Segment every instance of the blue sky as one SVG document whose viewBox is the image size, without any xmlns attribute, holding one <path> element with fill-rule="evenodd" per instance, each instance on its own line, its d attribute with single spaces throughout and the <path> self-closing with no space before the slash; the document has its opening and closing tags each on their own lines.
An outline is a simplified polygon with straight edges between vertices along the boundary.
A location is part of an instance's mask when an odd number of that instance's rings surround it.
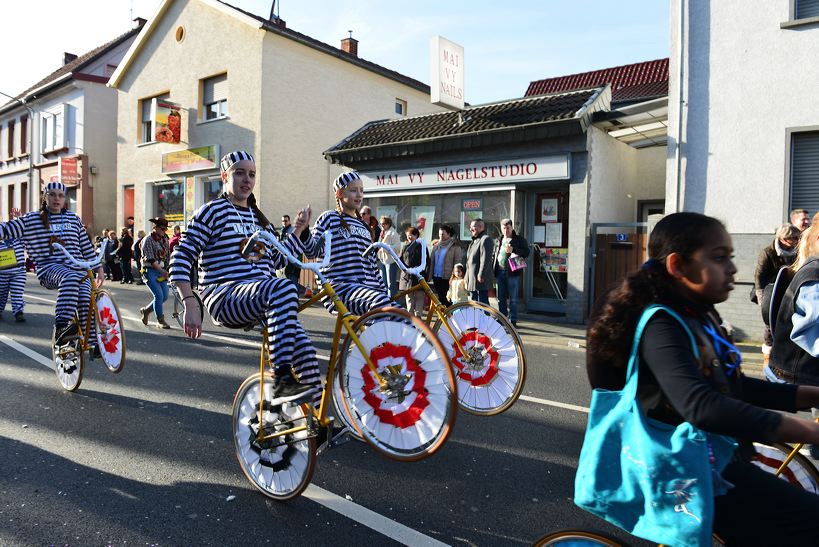
<svg viewBox="0 0 819 547">
<path fill-rule="evenodd" d="M 278 0 L 277 8 L 288 27 L 335 46 L 351 31 L 359 43 L 359 56 L 429 84 L 429 38 L 439 34 L 465 47 L 465 91 L 467 102 L 478 104 L 523 96 L 530 81 L 666 57 L 669 51 L 668 2 L 663 0 L 518 0 L 471 2 L 467 0 L 394 2 L 371 0 Z M 0 77 L 0 92 L 17 94 L 59 67 L 63 51 L 82 54 L 130 29 L 130 15 L 151 18 L 161 0 L 31 0 L 3 5 L 4 17 L 0 18 L 0 51 L 18 51 Z M 270 13 L 271 0 L 228 0 L 230 4 L 264 17 Z M 29 21 L 38 28 L 32 39 L 31 28 L 20 22 Z"/>
</svg>

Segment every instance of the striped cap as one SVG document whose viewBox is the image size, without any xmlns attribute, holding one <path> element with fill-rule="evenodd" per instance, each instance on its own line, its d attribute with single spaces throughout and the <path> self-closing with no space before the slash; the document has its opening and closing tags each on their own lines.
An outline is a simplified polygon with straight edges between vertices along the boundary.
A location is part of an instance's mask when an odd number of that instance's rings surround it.
<svg viewBox="0 0 819 547">
<path fill-rule="evenodd" d="M 54 190 L 59 190 L 66 194 L 67 190 L 66 185 L 59 181 L 51 181 L 45 185 L 44 192 L 47 193 Z"/>
<path fill-rule="evenodd" d="M 252 155 L 245 151 L 239 150 L 230 153 L 226 155 L 221 159 L 220 164 L 221 171 L 224 172 L 228 171 L 231 166 L 240 161 L 248 160 L 255 164 L 255 161 Z"/>
<path fill-rule="evenodd" d="M 350 171 L 352 172 L 343 173 L 336 178 L 333 183 L 333 190 L 338 191 L 344 189 L 348 184 L 357 180 L 361 180 L 359 174 L 355 171 Z"/>
</svg>

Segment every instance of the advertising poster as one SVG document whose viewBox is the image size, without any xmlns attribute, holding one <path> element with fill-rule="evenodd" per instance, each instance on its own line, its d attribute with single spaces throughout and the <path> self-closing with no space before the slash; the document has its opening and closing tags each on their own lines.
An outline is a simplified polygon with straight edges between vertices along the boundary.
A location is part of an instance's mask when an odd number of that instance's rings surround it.
<svg viewBox="0 0 819 547">
<path fill-rule="evenodd" d="M 426 240 L 428 249 L 431 248 L 431 244 L 433 237 L 433 229 L 436 207 L 434 206 L 412 206 L 412 225 L 416 227 L 420 233 L 420 237 Z"/>
<path fill-rule="evenodd" d="M 181 116 L 179 112 L 180 107 L 167 102 L 157 101 L 156 104 L 155 127 L 155 140 L 160 142 L 173 143 L 179 143 L 181 138 Z"/>
<path fill-rule="evenodd" d="M 472 221 L 483 217 L 482 198 L 466 198 L 462 200 L 461 207 L 460 230 L 460 239 L 463 241 L 471 241 L 471 234 L 469 231 L 469 226 Z"/>
<path fill-rule="evenodd" d="M 398 211 L 398 207 L 394 205 L 381 205 L 375 208 L 375 213 L 376 219 L 380 221 L 380 217 L 385 216 L 390 217 L 393 223 L 393 227 L 396 231 L 400 231 L 400 226 L 397 219 Z"/>
<path fill-rule="evenodd" d="M 558 222 L 558 199 L 554 198 L 545 198 L 541 200 L 541 217 L 540 222 L 545 223 Z"/>
<path fill-rule="evenodd" d="M 540 256 L 541 254 L 540 269 L 541 272 L 567 272 L 568 252 L 568 248 L 546 248 L 540 247 Z"/>
</svg>

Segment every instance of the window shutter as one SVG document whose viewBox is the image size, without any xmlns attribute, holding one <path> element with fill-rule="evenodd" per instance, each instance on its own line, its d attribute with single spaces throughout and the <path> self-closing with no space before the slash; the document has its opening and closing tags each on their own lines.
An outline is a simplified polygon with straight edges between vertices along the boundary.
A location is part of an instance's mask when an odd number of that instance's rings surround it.
<svg viewBox="0 0 819 547">
<path fill-rule="evenodd" d="M 203 88 L 203 103 L 205 105 L 228 99 L 227 78 L 227 74 L 223 74 L 206 80 L 205 80 Z"/>
<path fill-rule="evenodd" d="M 61 148 L 65 146 L 65 104 L 60 112 L 54 115 L 54 139 L 53 146 L 56 148 Z"/>
<path fill-rule="evenodd" d="M 804 19 L 819 16 L 819 0 L 796 0 L 796 10 L 795 19 Z"/>
<path fill-rule="evenodd" d="M 28 147 L 28 134 L 29 126 L 28 128 L 29 120 L 28 115 L 21 116 L 20 149 L 22 154 L 29 152 Z"/>
<path fill-rule="evenodd" d="M 799 208 L 807 209 L 811 215 L 819 211 L 819 132 L 806 132 L 792 134 L 791 155 L 791 205 L 790 209 Z"/>
</svg>

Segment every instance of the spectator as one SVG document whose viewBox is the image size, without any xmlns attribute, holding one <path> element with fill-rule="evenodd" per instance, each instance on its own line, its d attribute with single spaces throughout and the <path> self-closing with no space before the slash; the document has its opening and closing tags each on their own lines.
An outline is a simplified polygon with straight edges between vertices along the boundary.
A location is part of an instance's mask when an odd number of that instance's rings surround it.
<svg viewBox="0 0 819 547">
<path fill-rule="evenodd" d="M 126 220 L 126 228 L 128 229 L 129 233 L 130 234 L 133 240 L 134 232 L 134 218 L 133 216 L 129 216 Z"/>
<path fill-rule="evenodd" d="M 168 243 L 169 249 L 169 253 L 172 254 L 174 247 L 178 244 L 182 237 L 181 227 L 178 225 L 173 226 L 173 234 Z"/>
<path fill-rule="evenodd" d="M 301 269 L 296 265 L 287 260 L 287 264 L 284 268 L 284 273 L 285 277 L 294 283 L 297 287 L 300 286 L 299 280 Z M 293 232 L 293 225 L 292 227 L 290 216 L 285 214 L 281 217 L 282 228 L 279 234 L 279 240 L 283 242 L 286 240 L 289 234 Z M 300 288 L 300 294 L 303 294 L 304 290 Z"/>
<path fill-rule="evenodd" d="M 379 250 L 378 253 L 380 271 L 389 296 L 395 295 L 398 291 L 398 275 L 399 269 L 393 258 L 385 250 Z M 400 254 L 401 250 L 401 242 L 400 237 L 394 228 L 392 219 L 388 216 L 381 216 L 380 221 L 381 228 L 380 241 L 387 244 L 394 250 L 396 254 Z"/>
<path fill-rule="evenodd" d="M 465 270 L 462 264 L 459 263 L 454 265 L 449 284 L 449 289 L 447 299 L 454 304 L 468 301 L 469 294 L 466 290 L 465 285 Z"/>
<path fill-rule="evenodd" d="M 372 212 L 370 206 L 363 206 L 360 211 L 361 218 L 364 223 L 368 225 L 371 233 L 372 241 L 380 241 L 381 230 L 378 221 L 372 216 Z"/>
<path fill-rule="evenodd" d="M 122 228 L 119 245 L 116 254 L 119 259 L 119 264 L 121 271 L 122 278 L 120 284 L 133 284 L 133 279 L 132 264 L 134 240 L 127 226 Z"/>
<path fill-rule="evenodd" d="M 119 242 L 117 238 L 116 233 L 112 228 L 108 232 L 108 237 L 105 242 L 106 246 L 104 254 L 104 258 L 110 277 L 114 281 L 118 281 L 122 279 L 121 270 L 119 266 L 119 260 L 117 256 L 117 251 L 119 247 Z"/>
<path fill-rule="evenodd" d="M 466 260 L 466 288 L 470 293 L 471 299 L 489 305 L 488 290 L 493 286 L 494 278 L 492 265 L 493 253 L 493 241 L 486 233 L 486 227 L 484 222 L 481 218 L 471 221 L 469 229 L 472 236 L 472 241 L 467 249 Z"/>
<path fill-rule="evenodd" d="M 493 267 L 497 283 L 497 294 L 500 313 L 508 317 L 514 327 L 517 323 L 518 309 L 518 299 L 522 269 L 513 269 L 513 262 L 517 260 L 525 265 L 525 260 L 529 255 L 528 242 L 514 231 L 511 219 L 506 218 L 501 221 L 502 235 L 494 242 Z"/>
<path fill-rule="evenodd" d="M 142 285 L 145 283 L 142 279 L 142 257 L 141 244 L 142 240 L 145 236 L 145 230 L 139 230 L 137 234 L 137 238 L 133 246 L 133 257 L 137 271 L 140 274 L 136 281 L 136 285 Z"/>
<path fill-rule="evenodd" d="M 410 226 L 405 230 L 406 240 L 406 244 L 401 254 L 401 258 L 405 265 L 410 268 L 421 265 L 422 261 L 422 248 L 421 244 L 418 240 L 420 233 L 417 228 Z M 425 300 L 426 296 L 424 292 L 420 290 L 410 292 L 406 296 L 406 300 L 407 310 L 412 314 L 418 317 L 423 317 L 425 309 Z M 409 290 L 419 282 L 419 277 L 402 272 L 400 276 L 399 285 L 399 291 Z"/>
<path fill-rule="evenodd" d="M 790 220 L 791 224 L 795 226 L 802 233 L 811 223 L 809 212 L 805 209 L 793 209 L 790 214 Z"/>
<path fill-rule="evenodd" d="M 758 258 L 754 276 L 754 285 L 750 300 L 761 305 L 763 300 L 762 295 L 765 287 L 770 283 L 774 282 L 780 269 L 785 266 L 789 266 L 794 262 L 796 255 L 796 247 L 799 240 L 800 232 L 793 224 L 784 223 L 776 230 L 775 237 L 771 244 L 763 249 Z M 773 340 L 770 327 L 764 325 L 762 352 L 765 366 L 769 361 Z"/>
<path fill-rule="evenodd" d="M 452 304 L 447 295 L 454 266 L 462 261 L 463 257 L 463 250 L 460 246 L 458 240 L 453 237 L 455 232 L 451 226 L 447 225 L 442 225 L 439 229 L 439 240 L 432 246 L 430 268 L 434 289 L 440 301 L 447 306 Z"/>
</svg>

